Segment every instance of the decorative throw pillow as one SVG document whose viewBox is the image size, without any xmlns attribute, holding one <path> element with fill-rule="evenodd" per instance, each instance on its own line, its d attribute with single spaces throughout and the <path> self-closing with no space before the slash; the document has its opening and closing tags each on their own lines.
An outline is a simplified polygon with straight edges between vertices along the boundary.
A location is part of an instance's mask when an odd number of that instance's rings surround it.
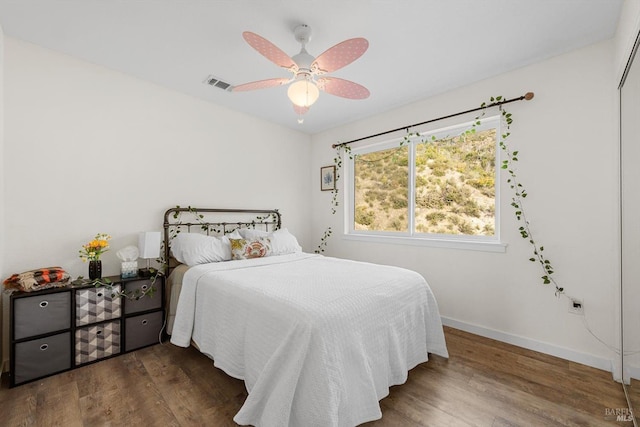
<svg viewBox="0 0 640 427">
<path fill-rule="evenodd" d="M 267 256 L 271 253 L 270 240 L 267 238 L 252 239 L 254 240 L 242 239 L 229 239 L 231 247 L 232 259 L 236 260 L 258 258 Z"/>
</svg>

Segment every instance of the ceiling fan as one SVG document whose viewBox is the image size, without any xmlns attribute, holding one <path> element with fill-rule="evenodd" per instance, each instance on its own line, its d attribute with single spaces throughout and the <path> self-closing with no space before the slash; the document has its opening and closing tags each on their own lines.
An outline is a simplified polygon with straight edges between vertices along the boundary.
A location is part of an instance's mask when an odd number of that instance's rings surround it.
<svg viewBox="0 0 640 427">
<path fill-rule="evenodd" d="M 294 75 L 290 78 L 274 78 L 247 83 L 233 87 L 232 91 L 237 92 L 255 90 L 289 84 L 287 95 L 293 104 L 294 111 L 301 117 L 297 120 L 302 124 L 302 116 L 308 111 L 310 106 L 318 99 L 320 90 L 333 95 L 351 99 L 365 99 L 371 94 L 366 87 L 348 80 L 326 76 L 325 74 L 335 71 L 351 63 L 363 55 L 368 48 L 369 44 L 365 38 L 354 38 L 346 40 L 328 49 L 315 58 L 308 53 L 305 48 L 310 39 L 312 29 L 307 25 L 303 24 L 296 27 L 294 31 L 295 38 L 302 46 L 299 53 L 291 57 L 268 40 L 254 33 L 247 31 L 243 32 L 243 37 L 248 44 L 265 57 L 277 65 L 288 70 Z"/>
</svg>

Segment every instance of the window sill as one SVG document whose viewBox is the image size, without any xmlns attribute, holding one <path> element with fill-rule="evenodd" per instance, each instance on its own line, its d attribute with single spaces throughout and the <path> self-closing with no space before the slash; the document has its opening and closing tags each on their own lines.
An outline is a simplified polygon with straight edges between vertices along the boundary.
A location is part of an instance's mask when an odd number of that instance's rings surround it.
<svg viewBox="0 0 640 427">
<path fill-rule="evenodd" d="M 377 243 L 394 244 L 419 246 L 441 248 L 453 249 L 470 250 L 487 252 L 506 253 L 507 244 L 500 242 L 477 241 L 471 240 L 457 240 L 442 238 L 425 238 L 398 236 L 364 235 L 362 234 L 343 234 L 343 239 L 348 240 Z"/>
</svg>

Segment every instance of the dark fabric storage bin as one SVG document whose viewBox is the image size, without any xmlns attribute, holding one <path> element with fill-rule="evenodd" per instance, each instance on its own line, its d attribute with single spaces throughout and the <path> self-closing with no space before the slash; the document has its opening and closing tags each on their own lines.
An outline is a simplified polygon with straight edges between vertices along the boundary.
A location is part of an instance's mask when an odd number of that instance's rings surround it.
<svg viewBox="0 0 640 427">
<path fill-rule="evenodd" d="M 163 323 L 163 311 L 157 311 L 150 313 L 126 318 L 125 345 L 125 351 L 129 351 L 138 348 L 157 343 L 159 342 L 159 336 Z"/>
<path fill-rule="evenodd" d="M 14 300 L 14 339 L 17 340 L 24 338 L 62 330 L 70 328 L 71 324 L 70 314 L 71 312 L 71 292 L 60 292 L 47 294 L 16 298 Z"/>
<path fill-rule="evenodd" d="M 14 383 L 17 384 L 63 371 L 71 368 L 71 332 L 65 332 L 56 335 L 15 344 L 15 360 Z"/>
<path fill-rule="evenodd" d="M 134 299 L 125 299 L 124 303 L 125 307 L 124 312 L 127 314 L 135 313 L 149 310 L 161 308 L 162 304 L 161 279 L 157 279 L 155 283 L 151 284 L 149 280 L 145 279 L 143 280 L 139 280 L 128 282 L 126 283 L 125 288 L 127 294 L 132 293 L 139 289 L 141 292 L 147 289 L 147 287 L 155 287 L 156 291 L 152 297 L 147 295 L 136 300 Z"/>
</svg>

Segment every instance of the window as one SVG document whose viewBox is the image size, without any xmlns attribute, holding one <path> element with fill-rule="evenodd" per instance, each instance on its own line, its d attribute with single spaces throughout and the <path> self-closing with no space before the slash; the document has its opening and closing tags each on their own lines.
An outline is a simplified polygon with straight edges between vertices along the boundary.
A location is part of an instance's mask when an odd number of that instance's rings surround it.
<svg viewBox="0 0 640 427">
<path fill-rule="evenodd" d="M 500 133 L 500 117 L 484 118 L 481 124 L 472 128 L 472 122 L 420 134 L 400 145 L 401 139 L 354 148 L 347 175 L 350 179 L 347 195 L 349 199 L 348 236 L 371 238 L 393 238 L 414 243 L 436 242 L 491 244 L 499 244 L 498 209 L 499 146 L 497 137 Z"/>
</svg>

